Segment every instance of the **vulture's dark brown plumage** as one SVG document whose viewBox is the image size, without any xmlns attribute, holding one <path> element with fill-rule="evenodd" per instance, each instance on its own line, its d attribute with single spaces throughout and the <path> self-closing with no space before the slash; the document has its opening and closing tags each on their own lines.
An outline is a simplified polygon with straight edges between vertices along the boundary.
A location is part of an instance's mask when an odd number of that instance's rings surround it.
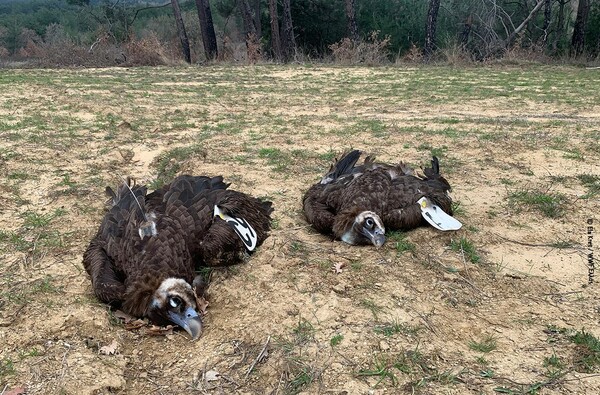
<svg viewBox="0 0 600 395">
<path fill-rule="evenodd" d="M 375 162 L 373 157 L 366 157 L 361 165 L 356 165 L 362 152 L 355 150 L 346 154 L 332 166 L 329 172 L 306 192 L 303 199 L 303 208 L 307 221 L 318 231 L 325 234 L 333 234 L 335 238 L 350 244 L 373 244 L 380 247 L 385 241 L 385 230 L 407 230 L 419 226 L 425 222 L 421 214 L 421 209 L 417 201 L 424 196 L 437 205 L 447 214 L 452 215 L 451 199 L 447 192 L 451 189 L 449 183 L 439 174 L 439 160 L 434 156 L 431 168 L 424 169 L 425 176 L 418 176 L 414 170 L 402 163 L 395 165 Z"/>
<path fill-rule="evenodd" d="M 174 323 L 184 328 L 195 339 L 200 335 L 201 323 L 196 298 L 202 291 L 198 282 L 194 283 L 196 269 L 205 266 L 228 265 L 239 262 L 247 253 L 245 244 L 230 225 L 214 213 L 215 204 L 228 216 L 244 219 L 256 231 L 256 246 L 260 245 L 267 237 L 270 226 L 271 202 L 262 202 L 255 198 L 228 188 L 222 177 L 188 176 L 178 176 L 171 184 L 147 194 L 147 186 L 131 185 L 129 180 L 118 187 L 116 193 L 107 187 L 107 193 L 111 197 L 110 206 L 95 237 L 91 241 L 83 257 L 84 266 L 91 278 L 95 295 L 103 302 L 120 307 L 124 312 L 137 317 L 145 316 L 158 325 L 164 325 Z"/>
</svg>

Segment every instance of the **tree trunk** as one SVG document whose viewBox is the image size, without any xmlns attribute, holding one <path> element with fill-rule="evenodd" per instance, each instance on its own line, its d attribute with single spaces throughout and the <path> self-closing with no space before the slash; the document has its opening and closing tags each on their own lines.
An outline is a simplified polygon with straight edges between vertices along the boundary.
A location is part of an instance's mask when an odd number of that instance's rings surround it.
<svg viewBox="0 0 600 395">
<path fill-rule="evenodd" d="M 277 0 L 269 0 L 269 12 L 270 16 L 271 36 L 271 43 L 274 55 L 277 61 L 281 61 L 282 59 L 281 40 L 280 42 L 279 27 L 278 15 L 277 4 Z"/>
<path fill-rule="evenodd" d="M 353 42 L 357 42 L 359 40 L 358 29 L 356 19 L 356 13 L 355 0 L 345 0 L 346 15 L 347 23 L 348 36 Z"/>
<path fill-rule="evenodd" d="M 254 14 L 250 4 L 249 0 L 242 0 L 242 16 L 246 37 L 247 40 L 251 35 L 255 36 L 257 35 Z"/>
<path fill-rule="evenodd" d="M 191 56 L 189 42 L 182 17 L 179 5 L 178 0 L 171 0 L 171 2 L 176 22 L 177 30 L 185 60 L 187 63 L 191 63 Z"/>
<path fill-rule="evenodd" d="M 559 5 L 558 18 L 556 30 L 552 46 L 552 50 L 555 55 L 558 51 L 558 46 L 559 40 L 564 39 L 565 33 L 566 35 L 565 28 L 565 19 L 564 15 L 565 11 L 565 5 L 570 0 L 559 0 Z"/>
<path fill-rule="evenodd" d="M 545 0 L 544 19 L 543 28 L 542 26 L 543 33 L 542 44 L 544 49 L 546 48 L 549 32 L 549 28 L 551 20 L 551 18 L 552 0 Z"/>
<path fill-rule="evenodd" d="M 576 19 L 571 43 L 570 52 L 570 56 L 579 56 L 583 54 L 584 48 L 584 43 L 585 29 L 587 22 L 590 9 L 590 4 L 589 0 L 579 0 Z"/>
<path fill-rule="evenodd" d="M 424 58 L 425 62 L 429 62 L 435 48 L 436 30 L 436 25 L 437 17 L 439 12 L 440 4 L 440 0 L 430 0 L 429 4 L 429 8 L 427 17 L 426 32 L 426 37 L 424 51 Z"/>
<path fill-rule="evenodd" d="M 254 20 L 256 32 L 257 37 L 261 38 L 262 36 L 261 15 L 261 0 L 254 0 L 254 4 L 252 4 L 253 8 Z"/>
<path fill-rule="evenodd" d="M 463 28 L 460 35 L 460 45 L 463 50 L 466 50 L 468 43 L 470 34 L 472 27 L 472 21 L 473 19 L 471 13 L 467 18 L 463 25 Z"/>
<path fill-rule="evenodd" d="M 528 23 L 545 3 L 545 0 L 539 0 L 535 7 L 532 10 L 526 18 L 509 36 L 506 41 L 506 43 L 505 47 L 509 47 L 512 43 L 518 34 L 526 27 Z"/>
<path fill-rule="evenodd" d="M 293 58 L 295 54 L 296 47 L 291 14 L 291 7 L 290 0 L 283 0 L 283 10 L 282 43 L 282 53 L 284 62 L 289 62 Z"/>
<path fill-rule="evenodd" d="M 253 9 L 251 7 L 249 0 L 241 0 L 242 8 L 242 17 L 244 25 L 245 33 L 245 40 L 247 51 L 247 61 L 253 64 L 259 59 L 260 55 L 260 40 L 257 34 Z"/>
<path fill-rule="evenodd" d="M 213 60 L 218 56 L 216 36 L 210 7 L 209 0 L 195 0 L 198 13 L 205 54 L 207 60 Z"/>
</svg>

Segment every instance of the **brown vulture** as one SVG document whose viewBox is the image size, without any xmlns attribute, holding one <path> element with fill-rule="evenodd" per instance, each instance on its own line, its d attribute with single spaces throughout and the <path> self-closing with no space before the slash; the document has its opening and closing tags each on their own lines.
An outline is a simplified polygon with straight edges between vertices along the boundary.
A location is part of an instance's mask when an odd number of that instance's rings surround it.
<svg viewBox="0 0 600 395">
<path fill-rule="evenodd" d="M 195 270 L 204 266 L 230 265 L 236 263 L 262 243 L 268 235 L 270 227 L 271 202 L 264 202 L 242 193 L 228 189 L 221 176 L 214 177 L 182 175 L 176 178 L 169 184 L 148 194 L 147 187 L 126 181 L 118 187 L 116 193 L 108 186 L 106 191 L 110 198 L 109 206 L 96 235 L 91 241 L 83 256 L 83 264 L 91 279 L 94 292 L 98 299 L 137 317 L 147 317 L 157 325 L 176 324 L 185 329 L 194 340 L 200 336 L 202 325 L 196 299 L 203 291 L 203 283 L 195 275 Z"/>
<path fill-rule="evenodd" d="M 357 150 L 353 150 L 334 163 L 320 182 L 308 189 L 303 198 L 303 211 L 308 222 L 319 232 L 329 234 L 351 245 L 370 244 L 380 247 L 385 241 L 385 230 L 407 230 L 420 226 L 426 220 L 438 229 L 447 230 L 460 228 L 460 223 L 452 218 L 452 201 L 448 193 L 451 189 L 447 180 L 439 174 L 439 160 L 433 156 L 431 168 L 424 169 L 424 176 L 418 176 L 414 170 L 401 162 L 396 165 L 375 162 L 373 157 L 367 156 L 361 165 L 356 165 L 362 153 Z"/>
</svg>

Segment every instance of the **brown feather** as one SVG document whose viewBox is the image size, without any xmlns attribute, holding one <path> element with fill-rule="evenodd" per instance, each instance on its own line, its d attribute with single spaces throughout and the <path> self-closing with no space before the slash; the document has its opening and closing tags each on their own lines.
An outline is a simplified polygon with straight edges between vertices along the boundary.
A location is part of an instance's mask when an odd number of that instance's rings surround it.
<svg viewBox="0 0 600 395">
<path fill-rule="evenodd" d="M 303 209 L 306 219 L 317 231 L 340 238 L 353 226 L 355 219 L 361 212 L 370 211 L 379 216 L 388 230 L 408 230 L 424 224 L 420 208 L 417 202 L 421 197 L 427 197 L 442 208 L 447 213 L 452 215 L 451 199 L 448 193 L 450 186 L 448 182 L 439 172 L 439 161 L 434 156 L 431 167 L 424 170 L 425 176 L 418 176 L 414 170 L 402 162 L 394 165 L 376 162 L 374 157 L 368 155 L 361 164 L 357 164 L 360 151 L 348 152 L 332 166 L 321 182 L 310 187 L 303 197 Z"/>
<path fill-rule="evenodd" d="M 239 257 L 245 255 L 244 245 L 231 228 L 218 218 L 213 220 L 213 206 L 218 204 L 246 219 L 258 232 L 258 246 L 265 240 L 270 229 L 271 204 L 239 192 L 227 190 L 228 184 L 224 183 L 222 177 L 185 176 L 178 177 L 171 183 L 149 194 L 145 186 L 132 185 L 130 192 L 124 183 L 114 192 L 107 187 L 112 205 L 107 212 L 96 235 L 91 241 L 83 257 L 83 264 L 91 279 L 95 295 L 103 302 L 121 306 L 126 313 L 136 316 L 147 315 L 149 305 L 155 292 L 164 280 L 171 278 L 182 279 L 190 285 L 194 282 L 196 269 L 203 266 L 232 264 L 240 261 Z M 156 235 L 140 237 L 139 226 L 154 216 L 157 231 Z"/>
</svg>

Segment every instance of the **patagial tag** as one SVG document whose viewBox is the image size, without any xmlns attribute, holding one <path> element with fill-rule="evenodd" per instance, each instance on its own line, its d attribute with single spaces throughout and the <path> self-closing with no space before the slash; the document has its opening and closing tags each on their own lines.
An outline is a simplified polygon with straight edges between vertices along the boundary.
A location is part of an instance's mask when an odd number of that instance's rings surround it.
<svg viewBox="0 0 600 395">
<path fill-rule="evenodd" d="M 419 204 L 421 209 L 421 213 L 425 220 L 438 230 L 446 231 L 451 230 L 457 230 L 461 228 L 462 224 L 457 220 L 443 211 L 440 207 L 431 202 L 428 198 L 422 197 L 417 203 Z"/>
<path fill-rule="evenodd" d="M 230 216 L 225 213 L 216 205 L 214 207 L 214 216 L 217 216 L 224 220 L 227 224 L 231 226 L 243 242 L 246 247 L 249 251 L 253 251 L 256 247 L 257 243 L 257 233 L 246 220 L 242 218 L 238 218 Z"/>
</svg>

